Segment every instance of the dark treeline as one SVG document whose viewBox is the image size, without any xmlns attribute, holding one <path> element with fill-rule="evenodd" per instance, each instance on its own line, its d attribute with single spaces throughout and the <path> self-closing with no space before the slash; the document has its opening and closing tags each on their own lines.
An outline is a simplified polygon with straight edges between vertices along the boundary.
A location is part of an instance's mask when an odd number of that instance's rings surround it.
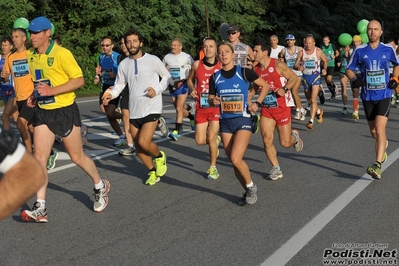
<svg viewBox="0 0 399 266">
<path fill-rule="evenodd" d="M 358 34 L 356 27 L 358 21 L 362 19 L 383 21 L 384 27 L 384 40 L 399 38 L 399 22 L 397 18 L 399 10 L 399 0 L 382 0 L 378 1 L 362 0 L 280 0 L 267 1 L 263 0 L 248 0 L 244 1 L 228 0 L 206 0 L 202 1 L 182 0 L 126 0 L 122 1 L 94 0 L 38 0 L 33 2 L 25 0 L 14 1 L 6 1 L 0 4 L 0 14 L 2 18 L 1 31 L 2 36 L 9 36 L 15 20 L 20 17 L 24 17 L 30 20 L 41 15 L 47 16 L 55 26 L 55 35 L 60 36 L 64 46 L 68 48 L 73 52 L 82 68 L 87 79 L 85 89 L 94 89 L 91 81 L 94 76 L 94 69 L 95 61 L 100 52 L 99 45 L 102 36 L 109 36 L 113 38 L 118 47 L 119 39 L 128 28 L 134 27 L 141 31 L 145 38 L 145 51 L 155 54 L 162 58 L 169 50 L 170 43 L 173 38 L 178 37 L 182 39 L 185 51 L 189 53 L 196 59 L 202 39 L 207 35 L 207 28 L 205 7 L 206 3 L 208 7 L 210 36 L 220 40 L 219 28 L 222 23 L 236 24 L 240 26 L 245 43 L 252 44 L 259 38 L 267 39 L 273 33 L 281 39 L 280 44 L 284 45 L 284 38 L 290 32 L 298 38 L 297 44 L 301 44 L 301 38 L 310 33 L 314 35 L 319 45 L 324 35 L 328 35 L 334 44 L 338 45 L 337 39 L 341 33 Z"/>
</svg>

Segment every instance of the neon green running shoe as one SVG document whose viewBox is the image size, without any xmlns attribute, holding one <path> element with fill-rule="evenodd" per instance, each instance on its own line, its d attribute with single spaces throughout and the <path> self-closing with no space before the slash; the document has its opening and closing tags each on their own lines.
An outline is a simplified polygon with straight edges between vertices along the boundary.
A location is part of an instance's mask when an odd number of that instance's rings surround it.
<svg viewBox="0 0 399 266">
<path fill-rule="evenodd" d="M 211 166 L 208 170 L 207 172 L 208 176 L 207 178 L 210 180 L 216 180 L 219 176 L 219 174 L 217 168 L 215 166 Z"/>
<path fill-rule="evenodd" d="M 156 175 L 157 177 L 161 177 L 165 175 L 167 171 L 166 158 L 166 154 L 162 151 L 159 152 L 162 154 L 162 157 L 158 158 L 154 158 L 153 162 L 155 163 L 156 167 Z"/>
<path fill-rule="evenodd" d="M 160 179 L 160 178 L 156 176 L 156 172 L 154 171 L 150 171 L 148 174 L 149 177 L 148 178 L 145 183 L 147 185 L 154 185 L 161 180 Z"/>
<path fill-rule="evenodd" d="M 381 177 L 381 167 L 376 163 L 374 163 L 374 164 L 368 167 L 367 170 L 367 174 L 368 174 L 374 179 L 380 179 Z"/>
</svg>

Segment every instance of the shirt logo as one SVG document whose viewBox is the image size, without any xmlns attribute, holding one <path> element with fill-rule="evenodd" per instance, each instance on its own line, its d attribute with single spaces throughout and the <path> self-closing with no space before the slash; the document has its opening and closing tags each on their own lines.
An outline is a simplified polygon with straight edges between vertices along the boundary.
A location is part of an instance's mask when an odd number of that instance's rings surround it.
<svg viewBox="0 0 399 266">
<path fill-rule="evenodd" d="M 50 58 L 48 58 L 47 60 L 47 64 L 50 68 L 52 66 L 54 62 L 54 58 L 52 57 Z"/>
</svg>

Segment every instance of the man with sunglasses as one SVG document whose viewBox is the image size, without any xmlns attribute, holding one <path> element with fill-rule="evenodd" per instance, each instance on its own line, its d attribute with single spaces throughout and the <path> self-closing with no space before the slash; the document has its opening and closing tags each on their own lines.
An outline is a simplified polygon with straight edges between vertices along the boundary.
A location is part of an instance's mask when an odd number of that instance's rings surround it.
<svg viewBox="0 0 399 266">
<path fill-rule="evenodd" d="M 113 144 L 115 147 L 126 146 L 127 144 L 126 136 L 123 133 L 120 127 L 119 122 L 123 117 L 122 113 L 116 111 L 119 105 L 120 97 L 113 99 L 107 106 L 103 106 L 102 97 L 105 91 L 110 87 L 114 85 L 119 63 L 121 59 L 121 55 L 113 50 L 114 45 L 110 37 L 104 37 L 101 42 L 102 55 L 100 55 L 98 64 L 96 67 L 96 75 L 94 81 L 97 85 L 101 78 L 102 86 L 102 91 L 99 98 L 100 110 L 105 113 L 110 124 L 112 128 L 116 133 L 119 137 Z"/>
<path fill-rule="evenodd" d="M 283 49 L 282 49 L 279 55 L 279 58 L 282 58 L 287 65 L 298 77 L 299 83 L 301 82 L 302 72 L 294 69 L 295 62 L 297 58 L 299 52 L 303 51 L 303 48 L 294 44 L 296 44 L 296 40 L 293 34 L 289 34 L 286 36 L 287 46 Z M 292 89 L 292 95 L 293 95 L 296 107 L 296 114 L 294 119 L 304 121 L 307 110 L 303 108 L 299 94 L 298 90 L 300 86 L 294 86 Z"/>
<path fill-rule="evenodd" d="M 232 25 L 228 28 L 228 32 L 229 40 L 234 46 L 234 51 L 235 55 L 234 62 L 235 65 L 239 65 L 243 67 L 248 67 L 248 65 L 252 68 L 252 62 L 253 62 L 254 58 L 254 54 L 252 48 L 248 45 L 241 42 L 241 33 L 239 27 L 236 25 Z M 248 62 L 250 61 L 251 62 L 249 65 Z"/>
</svg>

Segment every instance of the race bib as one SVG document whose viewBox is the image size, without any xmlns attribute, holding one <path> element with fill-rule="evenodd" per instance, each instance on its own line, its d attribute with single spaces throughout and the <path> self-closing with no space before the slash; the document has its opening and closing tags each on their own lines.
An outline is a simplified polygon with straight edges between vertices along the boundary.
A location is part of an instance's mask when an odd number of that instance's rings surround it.
<svg viewBox="0 0 399 266">
<path fill-rule="evenodd" d="M 305 68 L 314 68 L 316 67 L 315 60 L 306 60 L 308 61 L 304 61 L 304 64 Z"/>
<path fill-rule="evenodd" d="M 34 91 L 37 102 L 39 104 L 43 105 L 53 103 L 55 102 L 55 100 L 54 96 L 40 96 L 40 95 L 37 91 L 37 89 L 36 89 L 40 82 L 44 83 L 52 87 L 50 80 L 41 80 L 39 81 L 34 81 Z"/>
<path fill-rule="evenodd" d="M 225 95 L 221 96 L 221 113 L 226 114 L 238 114 L 243 113 L 244 103 L 244 95 L 242 94 L 236 94 L 232 95 Z"/>
<path fill-rule="evenodd" d="M 384 89 L 386 88 L 385 71 L 385 70 L 381 69 L 383 70 L 367 70 L 366 73 L 366 78 L 367 86 L 369 90 L 379 90 Z"/>
<path fill-rule="evenodd" d="M 270 90 L 262 102 L 264 107 L 269 108 L 273 108 L 278 107 L 278 104 L 276 96 L 274 91 L 272 90 Z"/>
<path fill-rule="evenodd" d="M 211 106 L 209 104 L 208 99 L 209 93 L 205 93 L 203 92 L 201 93 L 200 94 L 200 108 L 210 108 Z"/>
<path fill-rule="evenodd" d="M 110 69 L 102 69 L 102 74 L 103 82 L 111 82 L 115 80 L 114 78 L 111 78 L 109 73 L 113 72 L 112 68 L 108 68 Z"/>
<path fill-rule="evenodd" d="M 177 81 L 175 80 L 180 80 L 181 74 L 180 67 L 170 67 L 169 69 L 170 75 L 171 73 L 172 80 Z"/>
<path fill-rule="evenodd" d="M 287 66 L 291 69 L 293 69 L 294 65 L 296 60 L 294 59 L 290 59 L 286 60 L 286 62 Z"/>
<path fill-rule="evenodd" d="M 21 77 L 25 76 L 29 74 L 29 71 L 27 59 L 23 59 L 19 60 L 16 60 L 12 62 L 12 67 L 15 78 Z"/>
</svg>

